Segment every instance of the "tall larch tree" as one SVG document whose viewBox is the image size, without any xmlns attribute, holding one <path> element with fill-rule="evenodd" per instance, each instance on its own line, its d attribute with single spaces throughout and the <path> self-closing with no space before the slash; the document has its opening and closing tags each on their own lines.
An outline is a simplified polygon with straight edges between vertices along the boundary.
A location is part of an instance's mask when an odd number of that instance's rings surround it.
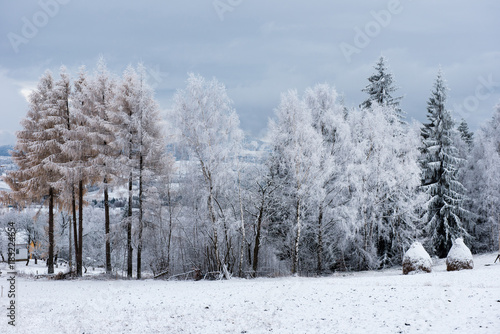
<svg viewBox="0 0 500 334">
<path fill-rule="evenodd" d="M 132 66 L 128 66 L 124 72 L 120 80 L 115 87 L 113 106 L 114 112 L 110 120 L 115 129 L 116 138 L 115 147 L 120 154 L 116 162 L 116 169 L 119 173 L 119 177 L 127 182 L 128 195 L 127 210 L 123 222 L 125 224 L 127 233 L 126 241 L 127 257 L 127 277 L 132 279 L 133 273 L 133 188 L 134 175 L 139 149 L 138 109 L 136 91 L 138 79 L 137 73 Z"/>
<path fill-rule="evenodd" d="M 64 208 L 68 210 L 71 217 L 68 222 L 69 236 L 69 263 L 71 268 L 72 262 L 72 247 L 71 230 L 74 225 L 75 229 L 77 224 L 76 217 L 75 184 L 72 172 L 73 162 L 72 152 L 74 148 L 69 148 L 70 141 L 72 140 L 72 130 L 74 130 L 74 116 L 70 103 L 73 92 L 70 77 L 66 71 L 65 67 L 61 66 L 60 73 L 60 77 L 54 84 L 54 97 L 60 114 L 65 122 L 60 124 L 60 128 L 62 139 L 61 151 L 62 155 L 62 159 L 60 165 L 60 172 L 64 177 L 59 180 L 57 187 L 60 193 L 59 197 Z M 75 256 L 77 258 L 78 250 L 77 246 Z"/>
<path fill-rule="evenodd" d="M 158 188 L 164 174 L 168 172 L 169 164 L 171 160 L 167 158 L 165 138 L 162 130 L 160 112 L 159 106 L 154 98 L 154 93 L 151 87 L 146 83 L 146 68 L 140 63 L 137 70 L 137 79 L 134 91 L 135 101 L 133 104 L 138 108 L 135 112 L 138 132 L 138 145 L 137 160 L 135 166 L 137 170 L 138 178 L 138 198 L 139 204 L 138 221 L 137 254 L 137 279 L 142 279 L 142 265 L 143 233 L 145 226 L 145 220 L 148 220 L 154 210 L 153 206 L 159 206 L 158 201 Z"/>
<path fill-rule="evenodd" d="M 81 67 L 77 78 L 73 84 L 73 91 L 71 96 L 69 118 L 69 126 L 65 136 L 64 153 L 67 158 L 65 173 L 65 182 L 71 186 L 71 195 L 72 207 L 77 201 L 78 215 L 78 225 L 77 222 L 76 211 L 73 211 L 73 217 L 75 224 L 73 229 L 75 238 L 74 242 L 76 253 L 76 258 L 77 276 L 83 276 L 83 208 L 86 203 L 84 199 L 87 186 L 91 183 L 94 178 L 92 173 L 93 165 L 92 159 L 96 154 L 92 144 L 93 134 L 93 120 L 94 106 L 90 79 L 86 71 L 85 67 Z"/>
<path fill-rule="evenodd" d="M 65 123 L 64 117 L 60 113 L 60 109 L 54 94 L 54 82 L 51 72 L 47 71 L 40 79 L 37 88 L 29 95 L 29 107 L 26 117 L 21 121 L 22 129 L 16 133 L 17 141 L 14 147 L 12 157 L 19 169 L 15 171 L 10 172 L 6 179 L 13 191 L 13 197 L 20 202 L 41 202 L 48 205 L 49 212 L 48 225 L 48 255 L 47 262 L 49 275 L 54 273 L 54 208 L 58 203 L 58 193 L 56 185 L 62 176 L 60 172 L 61 152 L 60 148 L 62 138 L 60 129 Z"/>
<path fill-rule="evenodd" d="M 117 173 L 115 163 L 120 151 L 116 144 L 116 137 L 117 127 L 112 121 L 114 111 L 113 106 L 115 98 L 115 80 L 108 70 L 104 58 L 100 57 L 98 61 L 96 70 L 89 86 L 92 103 L 92 109 L 89 141 L 92 145 L 91 152 L 89 152 L 89 157 L 93 169 L 91 173 L 92 180 L 101 186 L 104 198 L 104 223 L 105 245 L 105 258 L 106 273 L 110 274 L 112 270 L 111 259 L 110 224 L 109 189 L 114 177 Z"/>
</svg>

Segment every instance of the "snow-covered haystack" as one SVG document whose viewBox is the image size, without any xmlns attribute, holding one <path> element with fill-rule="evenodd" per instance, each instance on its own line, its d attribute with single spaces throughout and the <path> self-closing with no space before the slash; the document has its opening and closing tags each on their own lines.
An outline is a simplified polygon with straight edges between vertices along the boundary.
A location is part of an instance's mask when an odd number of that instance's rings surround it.
<svg viewBox="0 0 500 334">
<path fill-rule="evenodd" d="M 462 238 L 457 238 L 454 243 L 448 254 L 446 261 L 447 267 L 447 271 L 453 271 L 465 269 L 473 269 L 473 258 L 470 250 L 464 243 Z"/>
<path fill-rule="evenodd" d="M 432 261 L 429 255 L 423 247 L 420 242 L 414 242 L 407 251 L 404 255 L 403 262 L 403 274 L 405 275 L 412 271 L 419 272 L 423 271 L 430 273 L 432 269 Z"/>
</svg>

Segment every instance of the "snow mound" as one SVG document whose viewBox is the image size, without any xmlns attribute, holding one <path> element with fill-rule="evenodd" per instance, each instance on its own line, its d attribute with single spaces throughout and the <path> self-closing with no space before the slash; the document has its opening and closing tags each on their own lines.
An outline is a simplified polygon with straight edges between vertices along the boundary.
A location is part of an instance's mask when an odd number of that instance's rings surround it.
<svg viewBox="0 0 500 334">
<path fill-rule="evenodd" d="M 407 251 L 404 255 L 403 262 L 403 274 L 406 275 L 410 272 L 414 271 L 417 272 L 426 272 L 430 273 L 432 269 L 432 261 L 429 255 L 423 247 L 420 242 L 414 242 Z"/>
<path fill-rule="evenodd" d="M 464 243 L 462 238 L 457 238 L 454 243 L 448 254 L 446 261 L 447 267 L 447 271 L 454 271 L 464 269 L 473 269 L 474 265 L 473 262 L 473 258 L 470 250 Z"/>
</svg>

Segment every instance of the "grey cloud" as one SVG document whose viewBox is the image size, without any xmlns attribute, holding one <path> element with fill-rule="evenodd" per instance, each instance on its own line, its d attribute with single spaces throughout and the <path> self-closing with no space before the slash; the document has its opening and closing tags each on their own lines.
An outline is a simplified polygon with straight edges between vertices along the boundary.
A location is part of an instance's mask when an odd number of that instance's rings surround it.
<svg viewBox="0 0 500 334">
<path fill-rule="evenodd" d="M 56 72 L 61 64 L 65 64 L 74 75 L 78 67 L 83 64 L 92 69 L 100 53 L 105 56 L 112 71 L 119 75 L 129 63 L 143 62 L 164 74 L 156 86 L 157 96 L 163 109 L 169 109 L 174 90 L 184 87 L 187 72 L 197 72 L 208 77 L 215 76 L 226 85 L 238 111 L 243 129 L 254 135 L 261 134 L 279 101 L 280 92 L 295 88 L 300 91 L 318 82 L 329 82 L 344 94 L 348 105 L 356 105 L 365 98 L 361 92 L 376 60 L 382 53 L 387 56 L 404 99 L 403 106 L 411 117 L 424 121 L 426 104 L 439 63 L 443 67 L 451 89 L 449 107 L 460 106 L 467 97 L 474 96 L 479 77 L 491 75 L 495 80 L 500 81 L 498 30 L 500 25 L 496 15 L 500 10 L 500 3 L 495 0 L 472 2 L 464 0 L 424 1 L 400 0 L 402 10 L 391 18 L 359 53 L 353 54 L 351 62 L 347 62 L 339 46 L 343 42 L 353 45 L 357 27 L 363 31 L 374 19 L 373 13 L 386 10 L 391 2 L 367 0 L 350 2 L 320 0 L 308 1 L 285 1 L 243 0 L 220 18 L 211 0 L 171 1 L 81 1 L 69 0 L 27 44 L 20 45 L 18 54 L 14 52 L 7 37 L 8 32 L 21 33 L 23 16 L 29 19 L 42 8 L 37 2 L 5 1 L 0 5 L 0 68 L 9 71 L 3 79 L 4 84 L 36 81 L 47 67 Z M 491 116 L 491 109 L 500 99 L 498 88 L 466 115 L 473 129 Z M 25 111 L 26 105 L 22 98 L 13 93 L 20 87 L 10 87 L 7 93 L 0 93 L 0 116 L 5 119 L 11 117 L 12 109 Z"/>
</svg>

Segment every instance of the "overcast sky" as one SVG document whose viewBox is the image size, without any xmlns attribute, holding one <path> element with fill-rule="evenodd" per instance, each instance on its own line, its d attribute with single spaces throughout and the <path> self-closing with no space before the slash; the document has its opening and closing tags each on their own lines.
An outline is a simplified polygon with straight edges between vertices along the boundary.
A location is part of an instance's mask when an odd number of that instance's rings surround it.
<svg viewBox="0 0 500 334">
<path fill-rule="evenodd" d="M 144 63 L 150 70 L 150 83 L 156 88 L 156 95 L 162 109 L 170 109 L 174 92 L 184 87 L 188 72 L 198 73 L 209 78 L 214 77 L 225 84 L 246 133 L 256 137 L 262 136 L 282 93 L 293 88 L 302 93 L 307 86 L 326 82 L 336 87 L 348 106 L 357 106 L 366 96 L 362 92 L 379 56 L 383 54 L 388 60 L 403 99 L 402 106 L 410 118 L 425 122 L 426 104 L 440 64 L 450 87 L 448 105 L 456 119 L 465 118 L 473 130 L 492 116 L 493 108 L 500 100 L 500 0 L 471 1 L 467 0 L 334 1 L 330 0 L 205 0 L 133 1 L 57 0 L 25 1 L 1 0 L 0 8 L 0 144 L 12 144 L 15 140 L 14 134 L 27 110 L 26 95 L 46 69 L 51 69 L 56 77 L 60 66 L 65 64 L 73 75 L 81 64 L 92 70 L 100 54 L 104 55 L 111 71 L 120 74 L 128 64 Z"/>
</svg>

